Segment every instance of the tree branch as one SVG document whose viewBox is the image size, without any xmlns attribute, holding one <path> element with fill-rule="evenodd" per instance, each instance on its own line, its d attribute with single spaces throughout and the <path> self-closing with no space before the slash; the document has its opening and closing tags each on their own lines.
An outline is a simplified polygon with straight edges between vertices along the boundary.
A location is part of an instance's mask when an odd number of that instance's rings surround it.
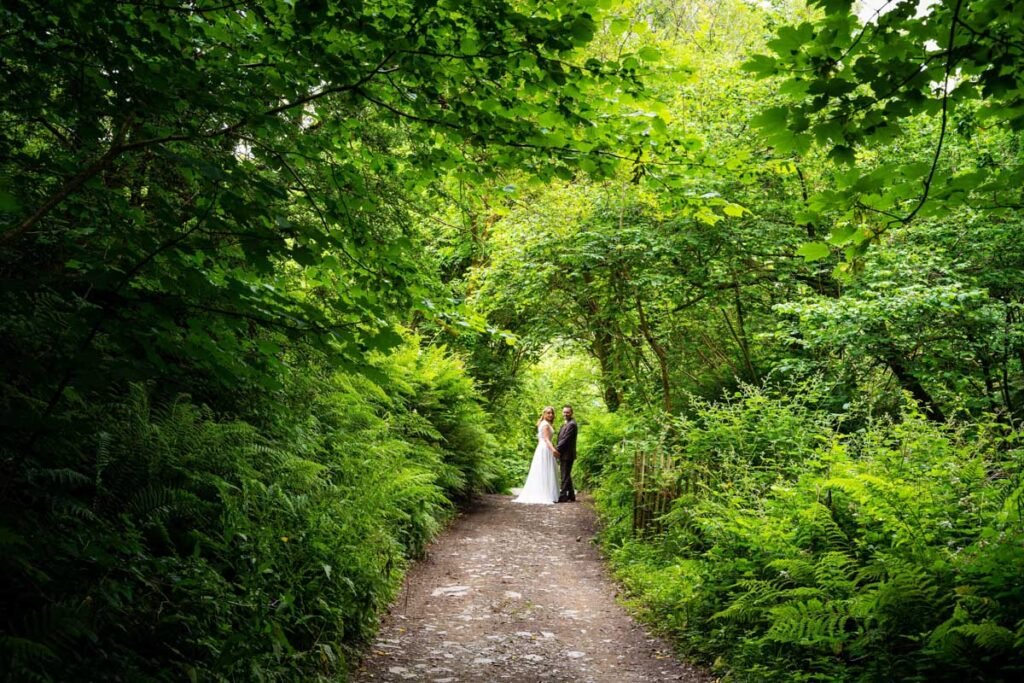
<svg viewBox="0 0 1024 683">
<path fill-rule="evenodd" d="M 947 58 L 944 73 L 940 131 L 938 140 L 929 172 L 923 183 L 923 192 L 917 204 L 910 213 L 900 221 L 905 224 L 909 223 L 921 209 L 927 201 L 943 147 L 948 121 L 948 107 L 950 90 L 949 81 L 952 72 L 954 61 L 954 44 L 963 0 L 957 0 L 951 20 L 947 50 Z"/>
<path fill-rule="evenodd" d="M 106 168 L 121 152 L 121 144 L 132 121 L 132 116 L 129 116 L 116 133 L 110 147 L 99 157 L 65 183 L 57 192 L 52 195 L 39 207 L 14 228 L 0 234 L 0 244 L 9 243 L 29 230 L 50 211 L 79 188 Z"/>
<path fill-rule="evenodd" d="M 183 142 L 198 139 L 209 139 L 228 135 L 250 124 L 257 119 L 275 115 L 329 95 L 357 90 L 382 71 L 384 65 L 394 57 L 397 51 L 392 51 L 382 59 L 378 65 L 354 83 L 323 89 L 308 95 L 267 110 L 256 116 L 243 118 L 233 124 L 211 131 L 194 134 L 176 134 L 125 143 L 124 139 L 133 117 L 129 116 L 114 137 L 111 145 L 106 152 L 73 177 L 16 227 L 0 234 L 0 245 L 11 242 L 27 232 L 53 209 L 79 188 L 106 168 L 112 161 L 123 153 L 169 142 Z"/>
</svg>

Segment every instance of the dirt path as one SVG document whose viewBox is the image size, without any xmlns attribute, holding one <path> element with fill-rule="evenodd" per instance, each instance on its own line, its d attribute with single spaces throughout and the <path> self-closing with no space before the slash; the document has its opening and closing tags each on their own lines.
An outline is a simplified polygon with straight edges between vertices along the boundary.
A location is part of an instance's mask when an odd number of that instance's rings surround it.
<svg viewBox="0 0 1024 683">
<path fill-rule="evenodd" d="M 411 570 L 400 596 L 384 620 L 380 635 L 354 677 L 356 681 L 431 681 L 438 683 L 493 680 L 607 682 L 625 683 L 680 680 L 695 683 L 713 680 L 698 669 L 676 661 L 667 644 L 646 634 L 615 601 L 616 590 L 592 541 L 595 531 L 595 514 L 586 502 L 546 506 L 512 504 L 510 496 L 485 496 L 430 547 L 427 557 Z"/>
</svg>

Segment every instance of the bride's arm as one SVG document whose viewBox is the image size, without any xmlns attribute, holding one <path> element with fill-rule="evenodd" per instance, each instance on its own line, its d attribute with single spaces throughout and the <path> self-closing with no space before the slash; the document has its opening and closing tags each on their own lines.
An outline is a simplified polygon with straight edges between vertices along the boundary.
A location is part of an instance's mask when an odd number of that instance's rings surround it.
<svg viewBox="0 0 1024 683">
<path fill-rule="evenodd" d="M 553 428 L 549 425 L 545 425 L 542 429 L 542 433 L 543 439 L 548 448 L 557 456 L 558 452 L 555 448 L 551 440 L 551 437 L 553 433 Z"/>
</svg>

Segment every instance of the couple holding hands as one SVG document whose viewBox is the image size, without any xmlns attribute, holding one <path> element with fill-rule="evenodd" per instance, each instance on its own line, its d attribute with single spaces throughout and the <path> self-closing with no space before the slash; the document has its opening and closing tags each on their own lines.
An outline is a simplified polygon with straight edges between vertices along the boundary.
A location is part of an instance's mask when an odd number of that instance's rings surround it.
<svg viewBox="0 0 1024 683">
<path fill-rule="evenodd" d="M 576 444 L 578 429 L 571 406 L 565 405 L 562 410 L 564 422 L 559 431 L 556 442 L 552 441 L 553 432 L 554 410 L 552 406 L 545 407 L 537 424 L 538 442 L 526 481 L 521 492 L 514 502 L 533 504 L 548 504 L 575 501 L 575 491 L 571 476 L 571 472 L 576 453 Z M 556 467 L 556 463 L 560 472 L 560 477 Z"/>
</svg>

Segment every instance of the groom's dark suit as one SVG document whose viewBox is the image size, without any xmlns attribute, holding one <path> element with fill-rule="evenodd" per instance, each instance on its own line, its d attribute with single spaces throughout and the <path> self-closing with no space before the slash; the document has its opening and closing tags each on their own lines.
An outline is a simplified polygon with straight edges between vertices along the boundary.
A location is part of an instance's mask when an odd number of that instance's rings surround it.
<svg viewBox="0 0 1024 683">
<path fill-rule="evenodd" d="M 559 493 L 559 501 L 575 501 L 575 491 L 571 476 L 571 472 L 576 453 L 576 445 L 578 429 L 575 419 L 569 418 L 560 429 L 555 447 L 559 454 L 561 481 L 561 487 Z"/>
</svg>

